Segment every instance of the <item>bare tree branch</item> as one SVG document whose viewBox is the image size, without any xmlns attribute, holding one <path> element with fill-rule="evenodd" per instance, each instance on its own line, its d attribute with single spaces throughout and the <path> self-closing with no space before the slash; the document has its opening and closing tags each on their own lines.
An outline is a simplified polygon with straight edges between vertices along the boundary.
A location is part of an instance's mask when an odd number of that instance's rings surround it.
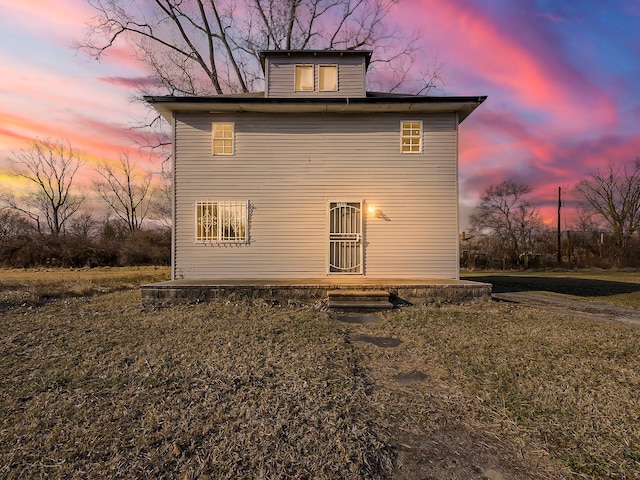
<svg viewBox="0 0 640 480">
<path fill-rule="evenodd" d="M 13 174 L 26 180 L 33 186 L 34 190 L 17 198 L 13 195 L 9 197 L 9 205 L 16 210 L 26 214 L 35 221 L 41 232 L 40 216 L 44 217 L 51 234 L 56 237 L 63 233 L 66 222 L 76 213 L 84 200 L 84 196 L 73 193 L 73 185 L 76 174 L 83 162 L 80 154 L 67 142 L 51 140 L 37 140 L 31 143 L 31 147 L 14 153 L 12 157 L 14 168 Z"/>
<path fill-rule="evenodd" d="M 581 205 L 585 211 L 598 216 L 608 225 L 614 235 L 621 254 L 624 253 L 629 237 L 640 230 L 640 158 L 637 158 L 633 167 L 629 168 L 625 165 L 615 166 L 611 163 L 604 172 L 596 171 L 576 185 L 576 191 L 581 201 Z"/>
<path fill-rule="evenodd" d="M 470 218 L 471 229 L 474 234 L 491 236 L 500 241 L 503 249 L 510 259 L 515 261 L 520 254 L 530 251 L 535 234 L 541 229 L 541 222 L 536 208 L 523 197 L 532 191 L 528 185 L 520 184 L 510 181 L 505 181 L 498 185 L 488 187 L 480 203 L 474 210 Z"/>
<path fill-rule="evenodd" d="M 142 6 L 127 0 L 87 0 L 97 13 L 89 22 L 85 41 L 77 42 L 75 47 L 98 59 L 117 43 L 126 41 L 134 48 L 139 59 L 148 65 L 159 89 L 172 94 L 197 95 L 215 93 L 248 92 L 262 80 L 258 51 L 272 49 L 375 49 L 372 65 L 385 65 L 385 69 L 373 67 L 372 74 L 384 73 L 387 68 L 395 72 L 391 82 L 393 89 L 399 88 L 399 82 L 421 77 L 410 60 L 419 52 L 419 32 L 408 35 L 390 23 L 390 12 L 399 0 L 244 0 L 244 8 L 235 8 L 235 3 L 242 0 L 151 0 Z M 439 79 L 439 75 L 433 75 L 427 85 Z M 417 89 L 425 92 L 425 83 Z"/>
<path fill-rule="evenodd" d="M 101 163 L 95 170 L 102 179 L 94 184 L 96 192 L 119 218 L 126 224 L 130 232 L 140 230 L 152 204 L 153 191 L 152 182 L 153 175 L 149 173 L 141 175 L 137 170 L 136 166 L 130 159 L 129 154 L 122 154 L 117 164 L 106 162 Z"/>
</svg>

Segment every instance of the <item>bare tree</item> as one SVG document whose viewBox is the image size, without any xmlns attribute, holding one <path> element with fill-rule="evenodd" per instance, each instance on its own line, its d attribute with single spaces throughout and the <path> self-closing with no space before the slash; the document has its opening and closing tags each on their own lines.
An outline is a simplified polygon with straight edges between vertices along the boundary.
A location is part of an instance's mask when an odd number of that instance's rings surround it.
<svg viewBox="0 0 640 480">
<path fill-rule="evenodd" d="M 118 218 L 125 222 L 130 232 L 139 231 L 152 205 L 153 189 L 152 184 L 153 175 L 149 173 L 142 173 L 131 160 L 127 153 L 121 155 L 118 163 L 103 162 L 95 169 L 101 179 L 94 184 L 96 192 L 108 205 Z"/>
<path fill-rule="evenodd" d="M 43 229 L 41 218 L 43 216 L 50 233 L 57 238 L 64 230 L 65 224 L 78 211 L 84 199 L 84 195 L 73 194 L 73 187 L 76 174 L 84 161 L 77 150 L 73 149 L 69 142 L 54 140 L 34 140 L 29 148 L 13 153 L 12 158 L 14 169 L 12 173 L 16 176 L 27 180 L 33 188 L 31 191 L 18 195 L 14 192 L 5 195 L 5 202 L 12 208 L 25 214 L 35 222 L 37 230 L 42 233 Z"/>
<path fill-rule="evenodd" d="M 393 75 L 389 82 L 396 85 L 408 79 L 408 72 L 414 72 L 423 84 L 415 90 L 434 85 L 432 81 L 423 81 L 424 73 L 414 68 L 413 60 L 421 52 L 418 32 L 407 36 L 398 28 L 389 25 L 389 13 L 399 0 L 242 0 L 150 0 L 146 2 L 131 2 L 127 0 L 87 0 L 97 13 L 89 22 L 86 39 L 75 44 L 77 48 L 98 59 L 115 44 L 123 40 L 129 42 L 140 59 L 150 67 L 155 89 L 171 94 L 197 95 L 247 92 L 255 90 L 263 78 L 258 55 L 259 50 L 302 49 L 374 49 L 372 72 L 382 62 Z M 431 77 L 435 81 L 442 77 L 437 67 Z"/>
<path fill-rule="evenodd" d="M 518 184 L 512 181 L 504 181 L 498 185 L 488 187 L 480 203 L 474 210 L 470 218 L 471 232 L 476 235 L 483 235 L 493 238 L 508 260 L 515 262 L 520 254 L 530 252 L 533 247 L 536 237 L 542 231 L 542 226 L 537 209 L 524 197 L 531 192 L 531 188 L 524 184 Z"/>
<path fill-rule="evenodd" d="M 577 195 L 580 199 L 582 208 L 587 212 L 591 213 L 602 219 L 610 229 L 614 236 L 616 244 L 622 254 L 625 250 L 630 237 L 640 230 L 640 157 L 635 160 L 634 166 L 630 168 L 625 165 L 616 165 L 610 164 L 604 172 L 596 171 L 587 178 L 579 182 L 576 186 Z"/>
<path fill-rule="evenodd" d="M 161 172 L 159 181 L 156 184 L 156 194 L 151 206 L 151 213 L 158 224 L 170 229 L 173 221 L 172 215 L 173 213 L 172 207 L 173 197 L 173 184 L 172 171 L 168 170 L 165 170 Z"/>
<path fill-rule="evenodd" d="M 0 243 L 7 242 L 20 235 L 34 232 L 33 231 L 32 227 L 26 219 L 17 212 L 7 208 L 0 208 Z"/>
<path fill-rule="evenodd" d="M 98 223 L 89 212 L 82 212 L 75 216 L 68 226 L 68 233 L 80 239 L 88 239 L 94 237 L 98 227 Z"/>
</svg>

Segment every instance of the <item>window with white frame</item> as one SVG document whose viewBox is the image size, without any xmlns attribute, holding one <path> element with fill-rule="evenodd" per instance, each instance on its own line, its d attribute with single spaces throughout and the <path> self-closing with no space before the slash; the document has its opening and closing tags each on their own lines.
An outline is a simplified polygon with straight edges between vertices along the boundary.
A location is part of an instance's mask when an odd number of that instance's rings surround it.
<svg viewBox="0 0 640 480">
<path fill-rule="evenodd" d="M 295 65 L 295 91 L 314 91 L 314 69 L 313 65 Z"/>
<path fill-rule="evenodd" d="M 203 243 L 243 243 L 247 242 L 248 206 L 248 201 L 198 201 L 195 205 L 195 241 Z"/>
<path fill-rule="evenodd" d="M 401 121 L 401 153 L 421 153 L 422 149 L 422 121 Z"/>
<path fill-rule="evenodd" d="M 234 124 L 230 123 L 214 122 L 212 126 L 212 143 L 213 155 L 234 155 Z"/>
<path fill-rule="evenodd" d="M 337 65 L 319 65 L 319 91 L 337 91 L 338 89 Z"/>
</svg>

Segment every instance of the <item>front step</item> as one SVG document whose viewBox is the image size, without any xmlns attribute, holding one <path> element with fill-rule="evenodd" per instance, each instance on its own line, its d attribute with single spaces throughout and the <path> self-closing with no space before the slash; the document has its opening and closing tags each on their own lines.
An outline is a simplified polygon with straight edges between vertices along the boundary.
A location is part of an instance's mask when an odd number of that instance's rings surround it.
<svg viewBox="0 0 640 480">
<path fill-rule="evenodd" d="M 381 310 L 394 308 L 390 300 L 390 293 L 380 290 L 332 290 L 328 291 L 329 307 L 331 309 L 358 311 L 359 310 Z"/>
</svg>

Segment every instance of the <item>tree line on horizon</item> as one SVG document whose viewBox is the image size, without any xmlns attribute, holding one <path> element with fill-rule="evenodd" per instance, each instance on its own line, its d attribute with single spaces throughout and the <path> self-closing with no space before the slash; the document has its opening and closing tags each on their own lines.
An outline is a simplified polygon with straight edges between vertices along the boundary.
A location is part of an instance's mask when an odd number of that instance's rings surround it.
<svg viewBox="0 0 640 480">
<path fill-rule="evenodd" d="M 33 140 L 29 147 L 15 152 L 11 155 L 11 174 L 25 183 L 26 189 L 5 188 L 0 195 L 0 265 L 8 267 L 59 266 L 70 267 L 128 265 L 168 265 L 170 253 L 169 189 L 166 176 L 154 182 L 154 175 L 139 168 L 129 155 L 123 153 L 117 161 L 111 162 L 104 161 L 95 166 L 92 199 L 78 186 L 77 173 L 87 166 L 82 154 L 67 141 L 44 139 Z M 103 207 L 97 210 L 93 205 L 98 201 Z"/>
<path fill-rule="evenodd" d="M 594 267 L 609 268 L 640 267 L 640 156 L 632 164 L 610 163 L 605 169 L 595 171 L 575 184 L 574 193 L 577 203 L 575 224 L 564 228 L 551 228 L 543 223 L 537 205 L 526 197 L 533 191 L 529 185 L 508 180 L 488 187 L 470 217 L 470 235 L 461 240 L 461 267 L 472 269 L 496 269 L 550 267 Z"/>
</svg>

